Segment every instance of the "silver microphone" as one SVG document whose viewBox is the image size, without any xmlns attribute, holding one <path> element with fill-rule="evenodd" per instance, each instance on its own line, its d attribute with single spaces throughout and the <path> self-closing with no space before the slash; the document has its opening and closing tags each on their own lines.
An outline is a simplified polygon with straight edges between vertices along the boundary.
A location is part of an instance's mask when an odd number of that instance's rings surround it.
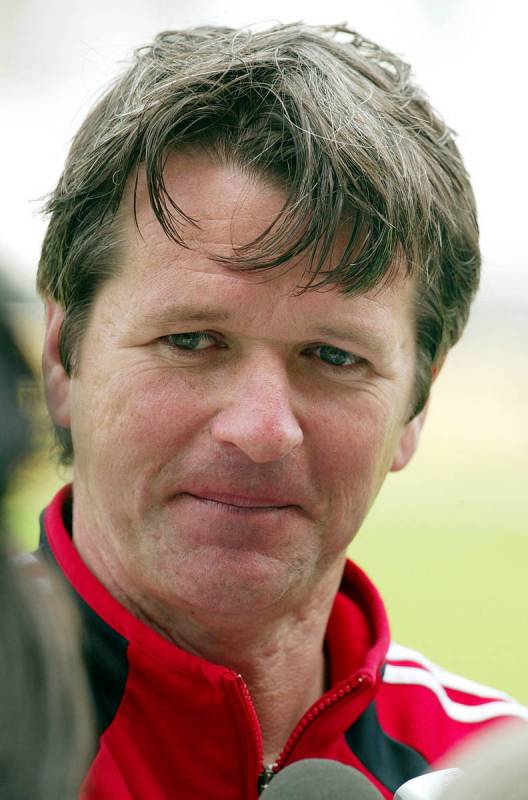
<svg viewBox="0 0 528 800">
<path fill-rule="evenodd" d="M 394 800 L 436 800 L 442 798 L 446 790 L 462 775 L 462 771 L 456 768 L 433 771 L 410 780 L 405 783 L 399 788 L 394 796 Z"/>
</svg>

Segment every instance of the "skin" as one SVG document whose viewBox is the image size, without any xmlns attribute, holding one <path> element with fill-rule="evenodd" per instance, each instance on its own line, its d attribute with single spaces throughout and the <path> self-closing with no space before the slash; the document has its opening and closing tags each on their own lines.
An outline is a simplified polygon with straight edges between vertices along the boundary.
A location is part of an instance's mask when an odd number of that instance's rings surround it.
<svg viewBox="0 0 528 800">
<path fill-rule="evenodd" d="M 352 298 L 335 289 L 294 293 L 309 260 L 303 256 L 285 269 L 258 274 L 236 271 L 211 259 L 211 254 L 230 255 L 235 246 L 254 240 L 280 209 L 285 197 L 282 188 L 201 155 L 173 154 L 166 165 L 167 190 L 199 225 L 184 228 L 186 249 L 167 239 L 150 209 L 143 177 L 138 184 L 137 208 L 140 233 L 134 223 L 130 193 L 124 199 L 119 216 L 122 241 L 118 272 L 99 291 L 80 349 L 78 370 L 70 379 L 63 370 L 58 353 L 58 336 L 64 313 L 58 305 L 48 300 L 44 368 L 49 408 L 55 423 L 71 428 L 75 451 L 73 536 L 76 547 L 92 571 L 127 608 L 184 649 L 242 673 L 251 690 L 263 732 L 267 761 L 273 761 L 297 720 L 324 689 L 323 634 L 344 565 L 346 551 L 389 471 L 404 468 L 415 451 L 424 413 L 408 422 L 414 372 L 413 287 L 402 271 L 392 284 Z M 334 255 L 346 244 L 345 228 L 335 242 Z"/>
</svg>

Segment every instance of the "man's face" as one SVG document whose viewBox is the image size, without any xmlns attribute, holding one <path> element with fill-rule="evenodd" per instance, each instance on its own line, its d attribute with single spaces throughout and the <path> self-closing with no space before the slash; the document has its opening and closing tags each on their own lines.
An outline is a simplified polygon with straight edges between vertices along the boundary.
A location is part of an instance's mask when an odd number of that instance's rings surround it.
<svg viewBox="0 0 528 800">
<path fill-rule="evenodd" d="M 229 613 L 242 608 L 263 609 L 295 597 L 301 600 L 340 571 L 345 553 L 390 468 L 402 468 L 413 453 L 421 420 L 406 424 L 412 391 L 415 358 L 412 286 L 403 275 L 392 284 L 352 298 L 332 289 L 295 294 L 307 260 L 302 258 L 288 270 L 253 273 L 235 271 L 208 258 L 208 253 L 231 255 L 233 246 L 253 241 L 267 226 L 285 201 L 282 189 L 202 157 L 181 154 L 170 157 L 165 178 L 170 195 L 200 226 L 184 228 L 188 250 L 167 239 L 149 207 L 144 183 L 140 181 L 137 205 L 140 233 L 135 226 L 130 195 L 119 212 L 123 238 L 118 275 L 105 283 L 95 300 L 90 322 L 81 344 L 78 373 L 70 379 L 62 375 L 49 395 L 52 414 L 61 425 L 71 425 L 74 447 L 74 539 L 89 563 L 131 598 Z M 54 320 L 62 312 L 52 305 L 48 338 L 53 338 Z M 335 259 L 346 238 L 336 244 Z"/>
</svg>

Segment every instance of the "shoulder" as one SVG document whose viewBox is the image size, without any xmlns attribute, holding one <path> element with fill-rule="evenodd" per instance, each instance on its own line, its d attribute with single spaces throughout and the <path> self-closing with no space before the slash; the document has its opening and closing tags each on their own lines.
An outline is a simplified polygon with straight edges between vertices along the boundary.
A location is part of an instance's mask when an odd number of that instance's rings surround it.
<svg viewBox="0 0 528 800">
<path fill-rule="evenodd" d="M 528 709 L 516 702 L 505 693 L 450 672 L 435 664 L 415 650 L 392 642 L 388 651 L 377 703 L 378 714 L 385 730 L 396 739 L 406 741 L 419 749 L 429 761 L 434 761 L 463 739 L 507 719 L 515 718 L 528 721 Z"/>
</svg>

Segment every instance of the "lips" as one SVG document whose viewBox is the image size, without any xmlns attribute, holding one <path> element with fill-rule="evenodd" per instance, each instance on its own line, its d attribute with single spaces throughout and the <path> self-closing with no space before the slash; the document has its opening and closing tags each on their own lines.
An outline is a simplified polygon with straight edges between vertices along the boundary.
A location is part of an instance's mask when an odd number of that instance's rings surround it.
<svg viewBox="0 0 528 800">
<path fill-rule="evenodd" d="M 262 496 L 222 492 L 206 489 L 204 490 L 183 493 L 200 500 L 207 501 L 237 508 L 246 509 L 276 509 L 296 507 L 299 508 L 299 504 L 294 502 L 288 498 L 272 495 Z"/>
</svg>

